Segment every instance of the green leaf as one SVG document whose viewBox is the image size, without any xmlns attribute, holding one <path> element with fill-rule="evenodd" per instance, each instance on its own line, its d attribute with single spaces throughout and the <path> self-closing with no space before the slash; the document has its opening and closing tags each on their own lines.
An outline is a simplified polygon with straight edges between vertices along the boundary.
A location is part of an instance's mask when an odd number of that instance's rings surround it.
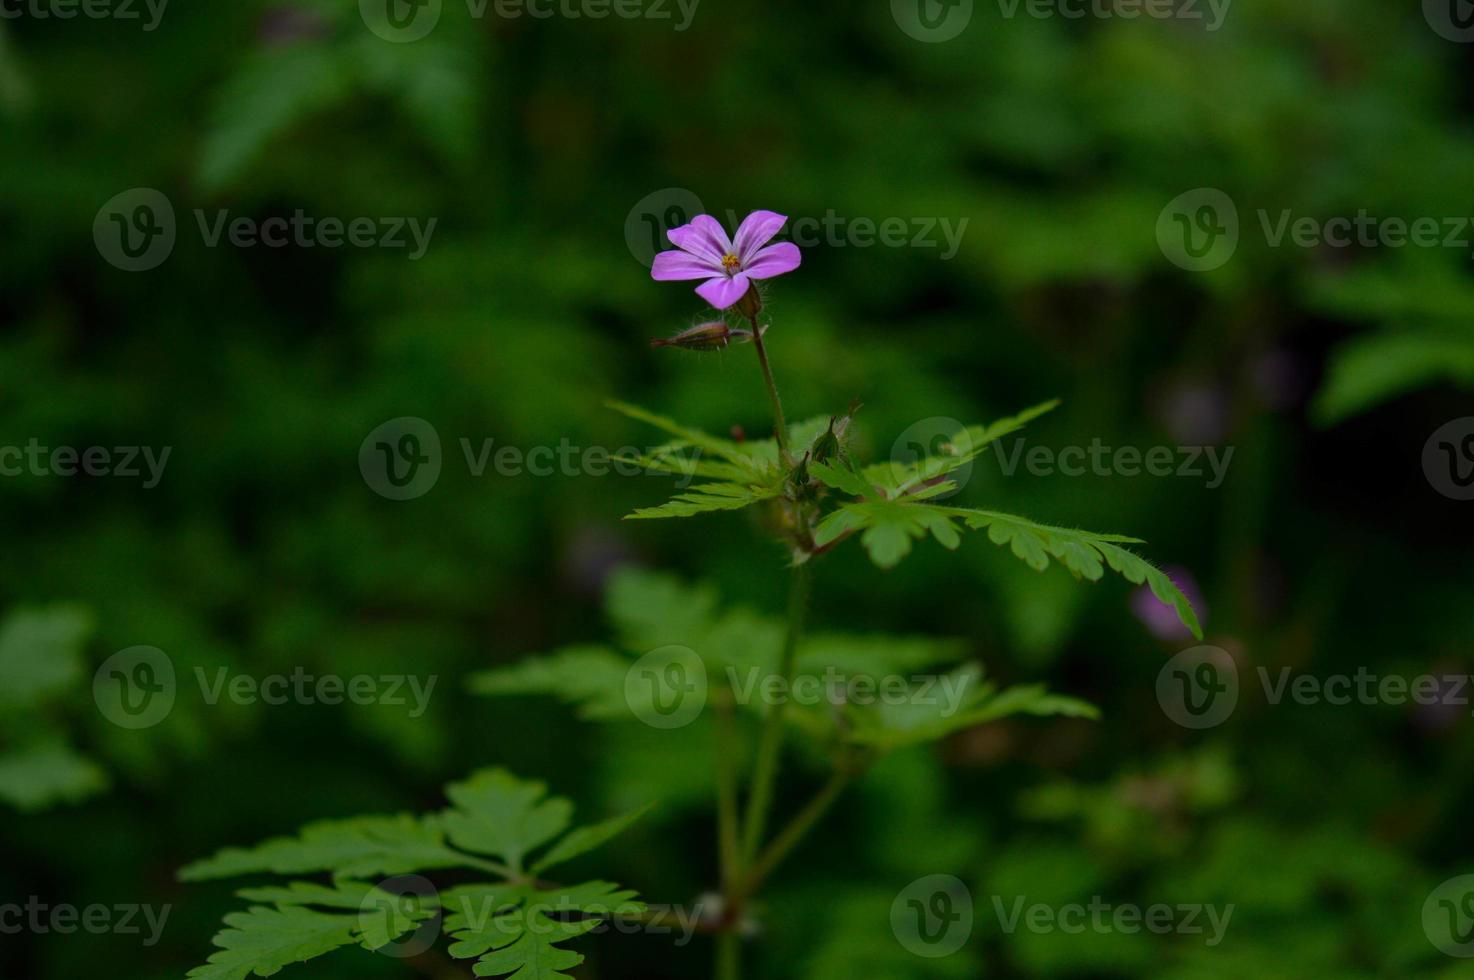
<svg viewBox="0 0 1474 980">
<path fill-rule="evenodd" d="M 790 455 L 795 459 L 801 459 L 814 445 L 817 439 L 827 431 L 830 421 L 830 416 L 818 416 L 788 425 Z M 767 469 L 779 469 L 779 456 L 776 439 L 770 438 L 749 440 L 738 445 L 740 449 L 754 465 Z"/>
<path fill-rule="evenodd" d="M 652 803 L 600 823 L 576 829 L 565 836 L 532 866 L 532 872 L 537 873 L 596 849 L 608 841 L 621 834 L 653 808 Z"/>
<path fill-rule="evenodd" d="M 913 540 L 923 538 L 929 534 L 949 549 L 957 547 L 960 535 L 948 512 L 941 509 L 931 508 L 912 498 L 900 500 L 882 500 L 845 504 L 819 524 L 816 534 L 816 545 L 830 544 L 846 533 L 862 530 L 861 542 L 876 565 L 882 568 L 892 568 L 911 552 Z"/>
<path fill-rule="evenodd" d="M 472 693 L 493 696 L 540 694 L 556 697 L 568 703 L 578 705 L 582 716 L 591 719 L 613 719 L 629 717 L 630 712 L 624 697 L 624 682 L 630 667 L 630 660 L 605 647 L 571 647 L 548 655 L 531 657 L 517 664 L 474 673 L 467 682 Z"/>
<path fill-rule="evenodd" d="M 456 940 L 448 952 L 457 959 L 479 959 L 473 971 L 478 976 L 498 977 L 508 976 L 515 980 L 569 980 L 566 971 L 583 963 L 583 956 L 559 945 L 595 929 L 605 917 L 643 913 L 646 907 L 634 899 L 634 893 L 597 880 L 565 888 L 537 889 L 520 886 L 509 888 L 474 886 L 454 889 L 445 894 L 446 929 Z M 574 914 L 586 917 L 577 919 L 561 918 Z"/>
<path fill-rule="evenodd" d="M 213 941 L 222 950 L 211 955 L 207 965 L 192 969 L 187 976 L 196 980 L 242 980 L 252 974 L 263 977 L 273 976 L 289 965 L 306 961 L 349 945 L 361 945 L 370 949 L 378 948 L 412 928 L 414 922 L 408 922 L 405 928 L 385 938 L 386 933 L 366 937 L 364 925 L 376 917 L 322 913 L 295 905 L 274 908 L 254 907 L 245 912 L 227 915 L 224 922 L 229 928 L 216 935 Z"/>
<path fill-rule="evenodd" d="M 351 92 L 350 73 L 340 52 L 324 44 L 303 43 L 259 50 L 232 77 L 218 98 L 199 164 L 199 181 L 206 190 L 217 190 L 237 178 L 262 153 L 268 144 L 314 113 L 345 100 Z"/>
<path fill-rule="evenodd" d="M 564 798 L 546 798 L 546 787 L 543 783 L 520 780 L 501 768 L 480 771 L 467 780 L 447 786 L 447 795 L 456 808 L 445 812 L 441 818 L 452 842 L 466 850 L 501 858 L 516 872 L 521 872 L 526 854 L 552 840 L 567 829 L 572 813 L 572 805 Z"/>
<path fill-rule="evenodd" d="M 625 519 L 654 519 L 691 516 L 714 511 L 737 510 L 761 501 L 774 498 L 781 494 L 781 488 L 774 486 L 748 486 L 731 483 L 706 483 L 693 488 L 688 492 L 678 494 L 665 504 L 652 508 L 637 509 Z"/>
<path fill-rule="evenodd" d="M 0 799 L 23 811 L 35 812 L 60 802 L 74 803 L 101 792 L 108 787 L 108 776 L 96 765 L 61 742 L 45 741 L 0 753 Z"/>
<path fill-rule="evenodd" d="M 644 422 L 680 439 L 679 445 L 689 445 L 722 458 L 749 472 L 750 477 L 760 476 L 762 469 L 740 444 L 680 425 L 673 420 L 630 404 L 611 399 L 604 404 L 634 420 Z"/>
<path fill-rule="evenodd" d="M 1052 400 L 986 425 L 974 425 L 960 429 L 943 442 L 941 454 L 924 456 L 908 463 L 892 461 L 873 464 L 862 471 L 866 484 L 885 488 L 888 496 L 895 498 L 911 492 L 917 487 L 935 480 L 964 466 L 978 457 L 996 440 L 1021 429 L 1029 422 L 1051 411 L 1060 404 L 1060 400 Z"/>
<path fill-rule="evenodd" d="M 811 476 L 827 486 L 858 497 L 873 495 L 876 491 L 864 475 L 852 469 L 842 466 L 810 462 L 808 469 Z"/>
<path fill-rule="evenodd" d="M 634 567 L 622 568 L 611 577 L 605 597 L 606 612 L 617 637 L 627 650 L 642 652 L 669 644 L 692 645 L 693 639 L 708 632 L 717 618 L 718 595 L 710 586 L 688 584 L 676 576 Z"/>
<path fill-rule="evenodd" d="M 457 941 L 450 948 L 451 955 L 458 959 L 480 958 L 472 971 L 478 977 L 509 977 L 513 980 L 573 980 L 572 975 L 564 972 L 583 963 L 585 956 L 557 945 L 578 937 L 597 927 L 597 919 L 566 922 L 549 920 L 536 912 L 520 909 L 493 919 L 481 930 L 464 929 L 456 933 Z"/>
<path fill-rule="evenodd" d="M 58 605 L 45 608 L 12 612 L 0 627 L 0 706 L 27 706 L 66 689 L 80 680 L 83 672 L 83 648 L 92 628 L 91 617 L 79 606 Z"/>
<path fill-rule="evenodd" d="M 969 664 L 922 685 L 912 685 L 900 699 L 885 700 L 861 710 L 845 709 L 850 723 L 846 738 L 852 742 L 888 751 L 938 740 L 955 732 L 1017 714 L 1097 718 L 1097 709 L 1077 699 L 1048 693 L 1042 685 L 1029 685 L 1000 690 L 993 684 L 984 682 L 981 667 Z"/>
<path fill-rule="evenodd" d="M 1325 426 L 1335 425 L 1405 393 L 1438 383 L 1450 383 L 1464 387 L 1474 387 L 1474 333 L 1464 330 L 1421 329 L 1368 334 L 1356 337 L 1337 350 L 1332 357 L 1327 378 L 1313 404 L 1312 415 L 1317 424 Z"/>
<path fill-rule="evenodd" d="M 347 909 L 355 912 L 355 928 L 359 944 L 372 951 L 383 947 L 439 913 L 440 903 L 435 897 L 412 894 L 396 894 L 364 882 L 338 879 L 331 887 L 309 882 L 291 882 L 286 888 L 271 887 L 240 890 L 238 896 L 252 902 L 271 903 L 281 908 L 316 906 L 334 909 Z"/>
<path fill-rule="evenodd" d="M 991 542 L 1008 547 L 1015 556 L 1036 570 L 1045 571 L 1053 558 L 1078 577 L 1094 582 L 1102 578 L 1107 565 L 1135 584 L 1146 584 L 1159 599 L 1173 608 L 1182 622 L 1201 640 L 1201 625 L 1185 594 L 1158 568 L 1121 546 L 1138 540 L 1120 535 L 1094 533 L 1045 525 L 1004 513 L 930 504 L 910 497 L 891 501 L 866 501 L 843 505 L 820 524 L 815 540 L 827 544 L 852 531 L 862 531 L 861 540 L 875 563 L 882 568 L 892 568 L 911 551 L 912 541 L 929 533 L 945 546 L 956 547 L 958 535 L 954 520 L 961 520 L 970 530 L 986 529 Z"/>
<path fill-rule="evenodd" d="M 225 917 L 228 928 L 214 939 L 221 950 L 188 976 L 202 980 L 242 980 L 249 975 L 272 976 L 288 964 L 305 961 L 351 944 L 378 950 L 445 908 L 447 929 L 458 936 L 452 955 L 483 957 L 475 972 L 481 976 L 552 977 L 582 961 L 580 956 L 556 945 L 592 929 L 603 916 L 644 912 L 634 893 L 600 880 L 560 887 L 532 887 L 522 875 L 522 862 L 531 851 L 553 842 L 538 869 L 579 856 L 609 841 L 642 815 L 645 809 L 577 830 L 553 844 L 568 826 L 572 806 L 562 797 L 548 797 L 542 783 L 521 780 L 503 770 L 491 768 L 446 788 L 454 808 L 436 816 L 387 818 L 369 817 L 311 825 L 297 838 L 280 838 L 251 851 L 228 851 L 184 870 L 181 878 L 196 879 L 259 871 L 325 871 L 333 873 L 332 885 L 301 881 L 240 891 L 242 899 L 267 904 Z M 395 874 L 440 867 L 467 867 L 514 879 L 460 885 L 431 898 L 398 894 L 353 878 L 359 875 Z M 504 859 L 509 868 L 458 853 L 443 842 L 442 825 L 459 846 Z M 352 915 L 322 913 L 319 909 L 352 910 Z M 571 914 L 582 917 L 570 923 L 553 917 Z"/>
<path fill-rule="evenodd" d="M 394 816 L 369 816 L 313 823 L 303 828 L 298 837 L 271 839 L 252 849 L 228 848 L 212 857 L 186 866 L 180 873 L 181 880 L 196 881 L 267 871 L 282 874 L 330 872 L 347 877 L 405 874 L 428 869 L 477 866 L 475 860 L 447 846 L 443 829 L 436 817 Z"/>
<path fill-rule="evenodd" d="M 877 520 L 862 534 L 861 541 L 875 563 L 882 568 L 891 568 L 900 562 L 912 550 L 912 534 L 907 524 L 903 522 Z"/>
</svg>

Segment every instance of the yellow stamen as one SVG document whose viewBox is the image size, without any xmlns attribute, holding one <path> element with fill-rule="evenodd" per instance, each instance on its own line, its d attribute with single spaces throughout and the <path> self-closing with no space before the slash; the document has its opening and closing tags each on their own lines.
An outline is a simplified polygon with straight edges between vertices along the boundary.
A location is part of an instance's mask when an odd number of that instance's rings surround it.
<svg viewBox="0 0 1474 980">
<path fill-rule="evenodd" d="M 722 259 L 722 264 L 725 270 L 730 273 L 740 270 L 741 266 L 740 261 L 736 255 L 728 253 Z"/>
</svg>

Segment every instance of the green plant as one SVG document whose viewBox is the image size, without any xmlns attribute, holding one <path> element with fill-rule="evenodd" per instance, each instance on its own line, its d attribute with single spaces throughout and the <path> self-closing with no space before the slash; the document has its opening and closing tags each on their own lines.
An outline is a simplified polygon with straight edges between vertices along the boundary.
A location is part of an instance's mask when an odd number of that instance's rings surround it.
<svg viewBox="0 0 1474 980">
<path fill-rule="evenodd" d="M 472 689 L 491 696 L 551 694 L 578 706 L 587 718 L 679 729 L 695 719 L 668 718 L 693 689 L 712 707 L 720 899 L 704 906 L 700 928 L 717 936 L 715 975 L 724 980 L 741 976 L 741 945 L 759 890 L 860 774 L 892 750 L 938 740 L 958 730 L 1017 714 L 1096 717 L 1093 706 L 1033 685 L 999 689 L 947 641 L 806 632 L 813 565 L 855 536 L 877 567 L 892 569 L 926 536 L 954 550 L 967 530 L 981 530 L 1036 571 L 1061 562 L 1077 579 L 1100 580 L 1107 567 L 1153 591 L 1196 636 L 1202 633 L 1189 601 L 1165 574 L 1126 547 L 1137 539 L 1043 525 L 1015 515 L 940 503 L 958 487 L 951 475 L 1058 403 L 1049 402 L 988 425 L 965 426 L 943 440 L 939 452 L 903 462 L 856 463 L 849 436 L 859 404 L 840 414 L 788 425 L 766 348 L 762 293 L 743 274 L 763 261 L 762 241 L 733 246 L 710 217 L 669 233 L 703 255 L 690 271 L 678 267 L 694 254 L 665 253 L 656 263 L 656 278 L 712 278 L 697 292 L 748 321 L 749 331 L 714 322 L 655 345 L 706 350 L 749 341 L 755 348 L 774 416 L 773 437 L 754 441 L 716 437 L 631 405 L 611 402 L 613 409 L 663 430 L 671 439 L 650 453 L 625 459 L 653 470 L 700 481 L 659 506 L 634 511 L 631 519 L 681 518 L 758 506 L 787 552 L 790 582 L 787 616 L 782 621 L 741 610 L 720 610 L 714 592 L 658 575 L 630 572 L 614 580 L 608 602 L 619 647 L 575 647 L 475 676 Z M 248 851 L 229 850 L 183 870 L 189 881 L 245 873 L 332 874 L 332 887 L 306 882 L 239 893 L 260 905 L 228 918 L 210 963 L 189 975 L 208 980 L 242 980 L 352 944 L 382 950 L 442 913 L 454 959 L 478 958 L 475 975 L 555 980 L 583 959 L 561 945 L 612 918 L 637 920 L 648 911 L 628 892 L 602 882 L 557 887 L 539 879 L 544 869 L 601 844 L 637 819 L 639 812 L 571 833 L 530 864 L 526 858 L 567 829 L 569 804 L 498 769 L 448 787 L 453 809 L 423 817 L 373 817 L 311 825 L 298 838 L 274 840 Z M 790 727 L 813 739 L 830 764 L 830 776 L 809 802 L 773 834 L 769 825 L 782 754 Z M 411 895 L 395 906 L 392 891 L 365 879 L 460 867 L 492 874 L 494 881 Z M 902 674 L 945 666 L 947 672 L 896 689 L 892 698 L 859 700 L 835 678 Z M 759 731 L 742 806 L 737 707 L 758 717 Z M 800 684 L 824 693 L 818 703 L 790 705 Z M 793 246 L 772 246 L 791 269 L 799 263 Z M 775 233 L 783 218 L 759 211 L 756 217 Z M 920 696 L 921 683 L 951 693 L 945 698 Z"/>
</svg>

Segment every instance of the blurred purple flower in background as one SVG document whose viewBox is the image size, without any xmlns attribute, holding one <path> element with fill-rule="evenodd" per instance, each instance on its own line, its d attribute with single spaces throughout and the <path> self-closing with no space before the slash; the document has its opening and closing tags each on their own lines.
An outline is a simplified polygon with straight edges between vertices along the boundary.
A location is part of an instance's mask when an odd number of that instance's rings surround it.
<svg viewBox="0 0 1474 980">
<path fill-rule="evenodd" d="M 660 281 L 706 279 L 695 291 L 717 310 L 727 309 L 744 297 L 754 281 L 775 277 L 797 269 L 801 260 L 799 248 L 791 243 L 768 244 L 781 229 L 787 218 L 774 212 L 759 210 L 751 213 L 741 224 L 734 239 L 729 239 L 721 224 L 709 215 L 699 215 L 688 224 L 669 230 L 668 237 L 678 248 L 655 255 L 651 277 Z"/>
<path fill-rule="evenodd" d="M 325 38 L 330 32 L 331 26 L 323 15 L 313 10 L 291 6 L 278 6 L 267 11 L 262 17 L 258 27 L 258 37 L 267 46 L 285 45 L 304 40 Z"/>
<path fill-rule="evenodd" d="M 1177 383 L 1167 390 L 1157 408 L 1159 420 L 1174 439 L 1184 445 L 1218 445 L 1227 433 L 1230 408 L 1226 390 L 1221 386 L 1210 382 L 1190 381 Z"/>
<path fill-rule="evenodd" d="M 1143 585 L 1132 594 L 1130 602 L 1133 615 L 1144 624 L 1153 635 L 1164 641 L 1177 641 L 1193 639 L 1192 633 L 1180 622 L 1174 609 L 1157 598 L 1147 585 Z M 1164 569 L 1165 573 L 1190 601 L 1201 622 L 1207 624 L 1208 610 L 1196 581 L 1188 570 L 1180 566 L 1171 566 Z"/>
</svg>

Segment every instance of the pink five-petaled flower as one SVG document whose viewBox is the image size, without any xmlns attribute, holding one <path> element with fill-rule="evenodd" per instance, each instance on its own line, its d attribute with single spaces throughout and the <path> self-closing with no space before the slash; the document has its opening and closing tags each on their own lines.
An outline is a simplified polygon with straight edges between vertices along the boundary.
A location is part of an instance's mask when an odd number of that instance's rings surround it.
<svg viewBox="0 0 1474 980">
<path fill-rule="evenodd" d="M 799 248 L 791 243 L 768 244 L 781 229 L 787 218 L 772 211 L 752 212 L 741 224 L 734 239 L 729 239 L 720 222 L 708 215 L 699 215 L 688 224 L 669 230 L 668 237 L 678 248 L 655 255 L 652 277 L 660 281 L 706 279 L 695 291 L 717 310 L 723 310 L 743 299 L 754 281 L 775 277 L 794 270 L 801 262 Z"/>
</svg>

